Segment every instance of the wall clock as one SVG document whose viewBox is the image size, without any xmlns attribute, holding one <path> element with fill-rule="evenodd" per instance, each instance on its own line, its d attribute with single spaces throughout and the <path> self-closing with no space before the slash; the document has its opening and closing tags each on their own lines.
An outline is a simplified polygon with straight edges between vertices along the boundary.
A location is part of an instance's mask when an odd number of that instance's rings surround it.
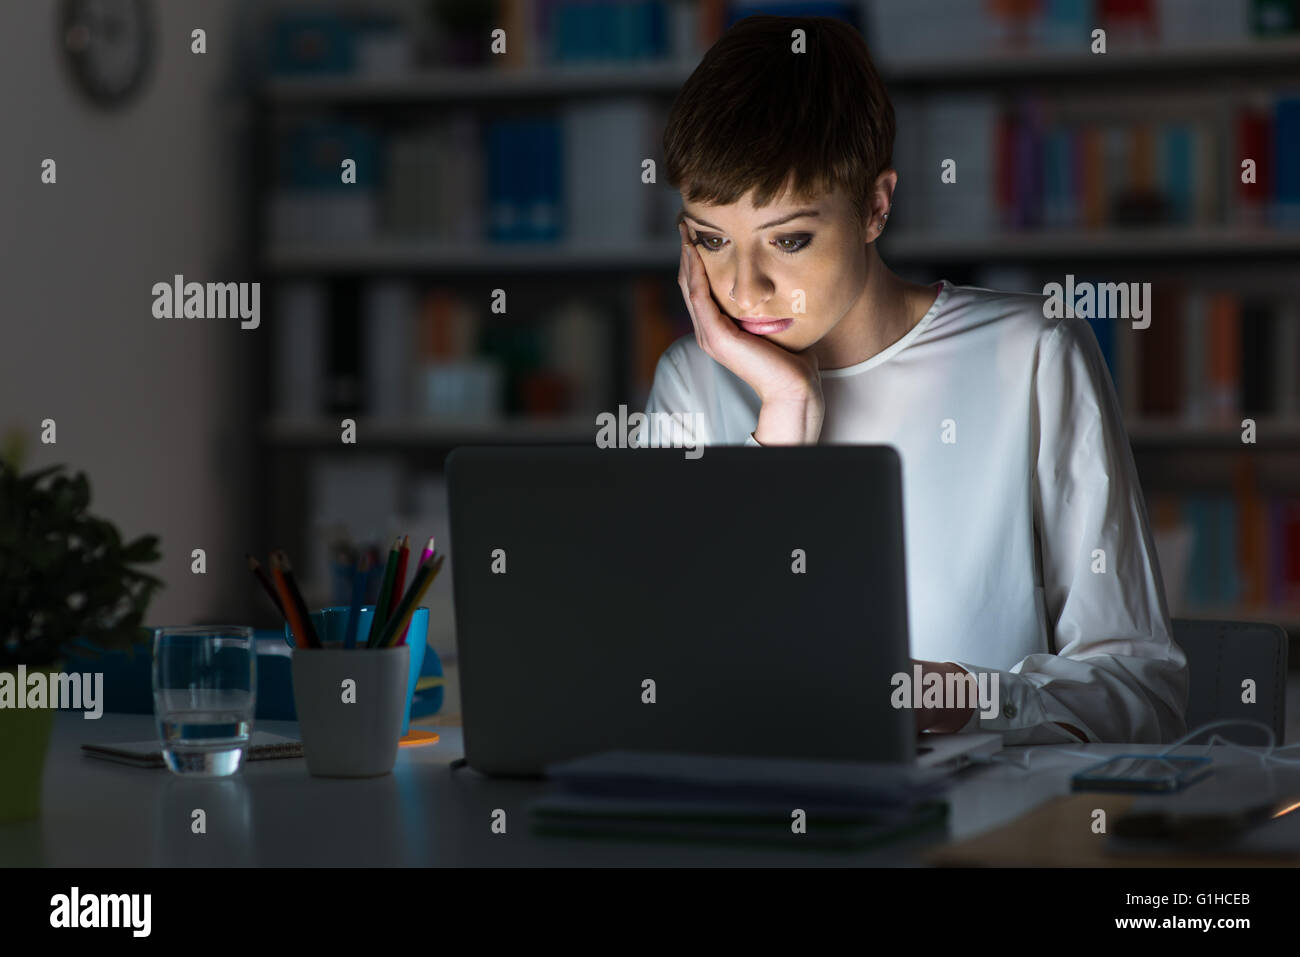
<svg viewBox="0 0 1300 957">
<path fill-rule="evenodd" d="M 149 73 L 155 53 L 152 12 L 146 0 L 63 0 L 58 25 L 60 44 L 77 86 L 96 104 L 105 107 L 117 107 L 127 102 L 138 92 Z"/>
</svg>

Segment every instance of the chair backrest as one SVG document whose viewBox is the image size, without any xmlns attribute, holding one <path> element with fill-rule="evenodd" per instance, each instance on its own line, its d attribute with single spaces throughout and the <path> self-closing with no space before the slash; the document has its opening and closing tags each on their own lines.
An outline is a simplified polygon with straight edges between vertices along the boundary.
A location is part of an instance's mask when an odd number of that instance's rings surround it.
<svg viewBox="0 0 1300 957">
<path fill-rule="evenodd" d="M 1189 671 L 1189 692 L 1186 721 L 1189 732 L 1215 720 L 1241 718 L 1259 721 L 1273 728 L 1278 746 L 1285 744 L 1286 681 L 1288 662 L 1288 635 L 1281 626 L 1261 622 L 1173 619 L 1174 640 L 1186 653 Z M 1198 737 L 1195 743 L 1206 743 L 1214 733 L 1242 745 L 1257 746 L 1264 743 L 1263 732 L 1243 726 L 1229 726 Z M 1243 680 L 1254 679 L 1256 690 L 1256 703 L 1242 702 Z"/>
</svg>

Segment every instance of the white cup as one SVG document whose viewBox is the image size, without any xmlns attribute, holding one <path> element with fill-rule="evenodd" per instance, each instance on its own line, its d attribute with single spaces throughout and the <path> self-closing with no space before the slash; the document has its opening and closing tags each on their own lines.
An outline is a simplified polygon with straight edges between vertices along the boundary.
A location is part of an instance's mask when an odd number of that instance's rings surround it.
<svg viewBox="0 0 1300 957">
<path fill-rule="evenodd" d="M 395 764 L 406 702 L 410 648 L 405 645 L 378 649 L 294 648 L 291 663 L 294 698 L 308 770 L 313 776 L 336 777 L 364 777 L 388 774 Z"/>
</svg>

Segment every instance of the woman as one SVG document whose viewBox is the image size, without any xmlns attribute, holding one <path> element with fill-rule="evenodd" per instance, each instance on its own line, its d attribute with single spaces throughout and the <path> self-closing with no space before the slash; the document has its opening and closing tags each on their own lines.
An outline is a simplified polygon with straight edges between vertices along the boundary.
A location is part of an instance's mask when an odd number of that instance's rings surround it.
<svg viewBox="0 0 1300 957">
<path fill-rule="evenodd" d="M 646 413 L 695 413 L 705 432 L 696 442 L 760 446 L 829 443 L 891 444 L 902 456 L 911 644 L 925 674 L 996 672 L 1001 690 L 1000 715 L 984 718 L 975 707 L 921 708 L 916 718 L 922 731 L 1001 731 L 1006 745 L 1078 741 L 1167 742 L 1185 734 L 1186 658 L 1174 642 L 1154 545 L 1118 403 L 1095 338 L 1085 320 L 1046 318 L 1043 297 L 902 280 L 882 262 L 876 243 L 886 228 L 899 177 L 891 164 L 895 113 L 862 39 L 850 25 L 834 19 L 759 16 L 736 23 L 708 52 L 676 98 L 664 134 L 665 178 L 682 193 L 680 283 L 694 328 L 659 359 Z"/>
</svg>

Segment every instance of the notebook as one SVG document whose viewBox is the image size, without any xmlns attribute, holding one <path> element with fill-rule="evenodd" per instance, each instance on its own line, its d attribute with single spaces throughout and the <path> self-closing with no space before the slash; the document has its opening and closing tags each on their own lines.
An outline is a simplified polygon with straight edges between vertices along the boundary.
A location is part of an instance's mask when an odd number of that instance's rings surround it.
<svg viewBox="0 0 1300 957">
<path fill-rule="evenodd" d="M 89 756 L 137 767 L 162 768 L 166 766 L 159 741 L 155 740 L 106 744 L 83 744 L 82 749 Z M 245 760 L 254 760 L 301 757 L 303 753 L 301 741 L 266 732 L 256 731 L 251 736 Z"/>
<path fill-rule="evenodd" d="M 949 809 L 942 797 L 946 775 L 942 770 L 888 763 L 872 764 L 624 751 L 612 751 L 554 764 L 546 772 L 560 789 L 531 804 L 533 830 L 540 834 L 617 837 L 638 840 L 861 849 L 945 823 Z M 804 810 L 804 826 L 796 830 L 792 813 L 796 808 Z"/>
</svg>

